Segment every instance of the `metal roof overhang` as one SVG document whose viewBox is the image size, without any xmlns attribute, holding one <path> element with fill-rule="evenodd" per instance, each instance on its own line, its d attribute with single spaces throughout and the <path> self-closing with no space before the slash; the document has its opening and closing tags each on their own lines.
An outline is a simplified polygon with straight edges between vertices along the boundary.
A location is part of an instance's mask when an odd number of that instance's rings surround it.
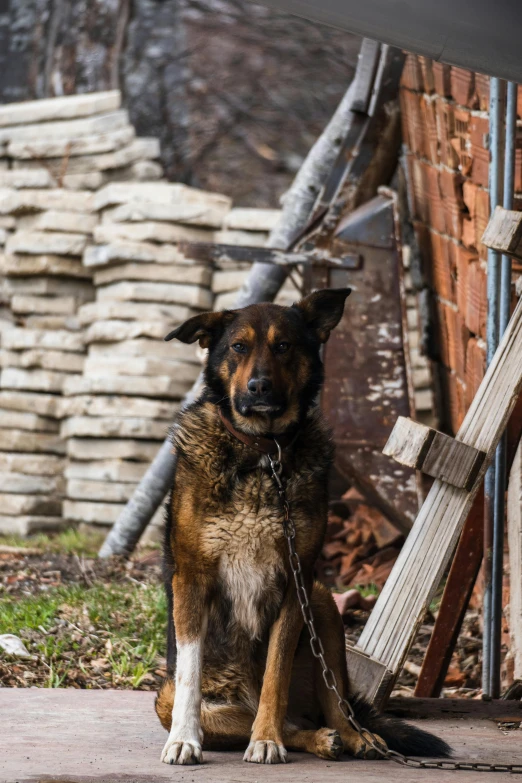
<svg viewBox="0 0 522 783">
<path fill-rule="evenodd" d="M 261 0 L 261 4 L 283 11 L 399 47 L 406 50 L 454 65 L 517 82 L 522 82 L 522 0 Z"/>
</svg>

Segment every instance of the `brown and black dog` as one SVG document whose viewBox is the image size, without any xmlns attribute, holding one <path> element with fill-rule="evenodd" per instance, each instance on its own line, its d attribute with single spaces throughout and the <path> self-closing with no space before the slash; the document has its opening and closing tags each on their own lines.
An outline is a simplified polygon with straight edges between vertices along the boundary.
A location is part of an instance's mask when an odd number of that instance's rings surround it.
<svg viewBox="0 0 522 783">
<path fill-rule="evenodd" d="M 317 660 L 312 655 L 297 596 L 283 533 L 283 511 L 262 445 L 274 438 L 288 444 L 282 454 L 286 489 L 296 530 L 296 544 L 325 656 L 344 695 L 356 695 L 357 683 L 348 683 L 343 623 L 329 591 L 313 579 L 314 564 L 322 546 L 327 516 L 327 479 L 333 453 L 332 439 L 316 404 L 323 377 L 320 349 L 341 318 L 349 289 L 317 291 L 290 308 L 265 303 L 234 311 L 198 314 L 166 336 L 209 348 L 204 391 L 181 415 L 174 436 L 178 459 L 169 506 L 165 544 L 165 577 L 169 608 L 167 675 L 156 700 L 156 712 L 169 735 L 160 759 L 169 764 L 192 764 L 202 761 L 202 749 L 246 748 L 245 761 L 270 764 L 287 761 L 287 748 L 307 751 L 327 759 L 337 759 L 343 751 L 358 757 L 371 757 L 374 752 L 341 716 L 334 694 L 326 688 Z M 383 717 L 357 698 L 358 720 L 379 734 L 390 748 L 409 754 L 443 756 L 449 753 L 448 745 L 428 733 Z"/>
</svg>

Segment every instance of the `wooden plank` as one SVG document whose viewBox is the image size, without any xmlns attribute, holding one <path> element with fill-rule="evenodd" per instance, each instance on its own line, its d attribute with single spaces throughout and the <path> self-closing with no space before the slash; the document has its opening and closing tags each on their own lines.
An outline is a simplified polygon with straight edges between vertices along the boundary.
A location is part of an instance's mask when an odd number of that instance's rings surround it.
<svg viewBox="0 0 522 783">
<path fill-rule="evenodd" d="M 465 613 L 479 572 L 483 554 L 484 504 L 484 495 L 482 489 L 476 497 L 465 524 L 446 583 L 434 629 L 429 642 L 415 690 L 415 697 L 438 697 L 442 689 Z"/>
<path fill-rule="evenodd" d="M 522 213 L 510 210 L 509 211 L 497 205 L 489 221 L 482 238 L 482 243 L 487 247 L 493 249 L 522 260 Z"/>
<path fill-rule="evenodd" d="M 487 454 L 471 492 L 435 480 L 382 592 L 379 597 L 356 647 L 377 661 L 396 678 L 402 667 L 412 641 L 451 557 L 475 496 L 522 388 L 522 300 L 517 306 L 491 364 L 455 438 Z"/>
<path fill-rule="evenodd" d="M 470 490 L 485 458 L 484 453 L 434 429 L 404 417 L 399 417 L 387 443 L 382 452 L 400 463 L 424 472 L 424 473 L 454 486 Z"/>
<path fill-rule="evenodd" d="M 466 718 L 512 722 L 522 721 L 522 702 L 518 700 L 504 700 L 500 699 L 487 701 L 467 699 L 409 698 L 390 698 L 385 712 L 406 719 L 420 719 Z"/>
<path fill-rule="evenodd" d="M 518 447 L 510 474 L 507 499 L 507 522 L 509 553 L 510 595 L 510 621 L 511 651 L 514 662 L 514 679 L 522 679 L 522 441 Z"/>
<path fill-rule="evenodd" d="M 464 527 L 445 587 L 434 628 L 422 666 L 414 696 L 423 697 L 439 697 L 453 652 L 457 641 L 465 611 L 470 599 L 483 557 L 483 535 L 484 527 L 483 494 L 481 490 L 476 497 Z M 508 473 L 513 463 L 522 435 L 522 396 L 520 396 L 508 423 Z"/>
</svg>

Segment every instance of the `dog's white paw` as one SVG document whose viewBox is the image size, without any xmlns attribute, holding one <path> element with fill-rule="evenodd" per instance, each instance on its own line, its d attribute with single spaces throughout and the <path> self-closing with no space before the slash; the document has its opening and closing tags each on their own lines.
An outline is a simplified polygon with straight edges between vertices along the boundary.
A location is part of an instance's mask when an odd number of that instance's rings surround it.
<svg viewBox="0 0 522 783">
<path fill-rule="evenodd" d="M 244 755 L 243 760 L 247 762 L 271 764 L 283 763 L 287 763 L 287 752 L 283 745 L 268 740 L 266 741 L 251 741 Z"/>
<path fill-rule="evenodd" d="M 201 763 L 203 758 L 201 744 L 196 741 L 190 741 L 178 740 L 169 736 L 161 755 L 161 761 L 167 764 L 188 765 L 192 765 Z"/>
</svg>

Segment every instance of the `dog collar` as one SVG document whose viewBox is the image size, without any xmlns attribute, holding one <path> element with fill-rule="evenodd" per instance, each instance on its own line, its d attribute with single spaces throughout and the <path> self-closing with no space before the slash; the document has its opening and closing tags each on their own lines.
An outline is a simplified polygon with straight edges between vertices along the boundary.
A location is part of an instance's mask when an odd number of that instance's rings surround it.
<svg viewBox="0 0 522 783">
<path fill-rule="evenodd" d="M 228 431 L 238 440 L 250 447 L 270 456 L 279 454 L 280 449 L 284 449 L 293 443 L 297 436 L 297 433 L 291 436 L 286 434 L 279 435 L 277 439 L 256 435 L 250 435 L 239 431 L 234 426 L 225 416 L 220 408 L 218 409 L 221 420 Z"/>
</svg>

